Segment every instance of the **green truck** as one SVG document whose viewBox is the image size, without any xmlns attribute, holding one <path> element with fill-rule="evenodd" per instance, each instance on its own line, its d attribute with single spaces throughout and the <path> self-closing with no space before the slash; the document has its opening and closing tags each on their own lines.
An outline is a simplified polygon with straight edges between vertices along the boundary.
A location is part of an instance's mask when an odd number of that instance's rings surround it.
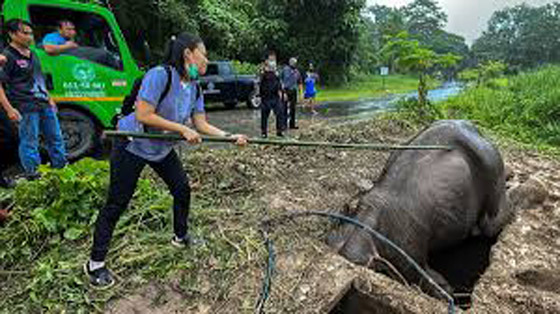
<svg viewBox="0 0 560 314">
<path fill-rule="evenodd" d="M 45 74 L 49 91 L 58 104 L 60 111 L 59 115 L 70 159 L 75 159 L 88 153 L 97 145 L 103 129 L 112 128 L 115 116 L 119 114 L 124 96 L 128 94 L 135 80 L 143 74 L 133 58 L 126 41 L 112 12 L 108 9 L 100 5 L 67 0 L 0 0 L 2 22 L 15 18 L 21 18 L 31 22 L 34 26 L 35 47 L 33 48 L 41 60 L 43 72 Z M 40 44 L 46 34 L 55 31 L 57 20 L 68 19 L 75 23 L 77 31 L 77 40 L 80 46 L 89 47 L 96 51 L 102 51 L 115 61 L 110 63 L 97 61 L 94 57 L 90 59 L 86 56 L 78 57 L 69 55 L 49 56 L 42 48 Z"/>
</svg>

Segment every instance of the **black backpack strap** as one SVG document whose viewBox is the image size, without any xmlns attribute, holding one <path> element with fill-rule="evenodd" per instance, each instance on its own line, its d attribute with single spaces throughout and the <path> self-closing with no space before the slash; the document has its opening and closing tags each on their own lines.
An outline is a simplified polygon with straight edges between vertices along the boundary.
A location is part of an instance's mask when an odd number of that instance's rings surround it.
<svg viewBox="0 0 560 314">
<path fill-rule="evenodd" d="M 195 83 L 196 85 L 196 91 L 195 98 L 195 102 L 199 100 L 203 93 L 202 88 L 200 85 L 201 84 Z"/>
<path fill-rule="evenodd" d="M 171 66 L 167 65 L 165 65 L 163 66 L 167 74 L 167 81 L 164 90 L 160 96 L 159 100 L 157 105 L 160 106 L 159 105 L 166 97 L 168 95 L 171 88 L 172 82 L 172 71 Z"/>
</svg>

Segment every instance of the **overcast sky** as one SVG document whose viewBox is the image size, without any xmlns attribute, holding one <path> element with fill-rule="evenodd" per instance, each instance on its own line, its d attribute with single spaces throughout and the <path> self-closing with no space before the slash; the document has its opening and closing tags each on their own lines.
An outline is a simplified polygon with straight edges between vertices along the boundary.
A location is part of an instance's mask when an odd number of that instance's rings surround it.
<svg viewBox="0 0 560 314">
<path fill-rule="evenodd" d="M 451 32 L 464 36 L 469 44 L 481 34 L 487 28 L 487 23 L 493 12 L 508 6 L 513 6 L 524 2 L 534 6 L 539 6 L 547 3 L 556 2 L 553 0 L 436 0 L 448 15 L 448 23 L 447 30 Z M 367 0 L 368 5 L 379 4 L 398 7 L 405 5 L 413 1 L 411 0 Z"/>
</svg>

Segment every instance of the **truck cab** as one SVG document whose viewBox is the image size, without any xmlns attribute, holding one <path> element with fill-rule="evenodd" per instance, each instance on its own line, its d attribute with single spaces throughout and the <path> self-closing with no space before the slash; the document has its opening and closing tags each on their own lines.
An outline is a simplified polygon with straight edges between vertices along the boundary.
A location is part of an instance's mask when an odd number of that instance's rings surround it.
<svg viewBox="0 0 560 314">
<path fill-rule="evenodd" d="M 134 60 L 123 35 L 112 12 L 100 5 L 67 0 L 0 0 L 2 22 L 15 18 L 19 18 L 33 23 L 35 43 L 32 49 L 39 57 L 50 94 L 58 104 L 60 110 L 59 115 L 61 126 L 66 143 L 69 159 L 75 159 L 86 154 L 92 150 L 99 141 L 101 130 L 112 127 L 112 118 L 119 113 L 124 96 L 128 94 L 135 79 L 143 74 Z M 75 41 L 80 45 L 80 53 L 51 56 L 44 51 L 41 42 L 48 33 L 56 32 L 57 22 L 62 19 L 75 23 L 77 34 Z"/>
</svg>

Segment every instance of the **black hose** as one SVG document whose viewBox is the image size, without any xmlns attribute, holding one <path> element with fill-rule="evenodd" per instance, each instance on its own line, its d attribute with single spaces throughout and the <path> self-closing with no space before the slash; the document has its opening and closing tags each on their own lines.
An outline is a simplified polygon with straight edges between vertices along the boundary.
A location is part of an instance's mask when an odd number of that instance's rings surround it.
<svg viewBox="0 0 560 314">
<path fill-rule="evenodd" d="M 317 216 L 329 218 L 334 218 L 344 222 L 353 224 L 361 228 L 389 246 L 405 258 L 406 261 L 423 277 L 442 295 L 445 297 L 448 303 L 448 314 L 455 314 L 455 305 L 453 297 L 451 296 L 429 276 L 423 268 L 417 263 L 403 250 L 383 235 L 357 220 L 349 217 L 338 214 L 322 211 L 293 211 L 288 214 L 282 215 L 272 220 L 265 221 L 266 228 L 268 228 L 274 224 L 280 224 L 284 223 L 289 219 L 307 216 Z M 268 271 L 264 281 L 267 285 L 268 289 L 270 289 L 270 284 L 271 278 L 268 277 Z M 262 304 L 261 309 L 262 312 L 257 313 L 264 313 L 264 304 Z M 270 250 L 269 251 L 269 262 L 271 261 Z M 267 248 L 271 242 L 267 242 Z M 271 293 L 268 290 L 268 295 Z M 262 302 L 266 302 L 266 299 Z"/>
</svg>

